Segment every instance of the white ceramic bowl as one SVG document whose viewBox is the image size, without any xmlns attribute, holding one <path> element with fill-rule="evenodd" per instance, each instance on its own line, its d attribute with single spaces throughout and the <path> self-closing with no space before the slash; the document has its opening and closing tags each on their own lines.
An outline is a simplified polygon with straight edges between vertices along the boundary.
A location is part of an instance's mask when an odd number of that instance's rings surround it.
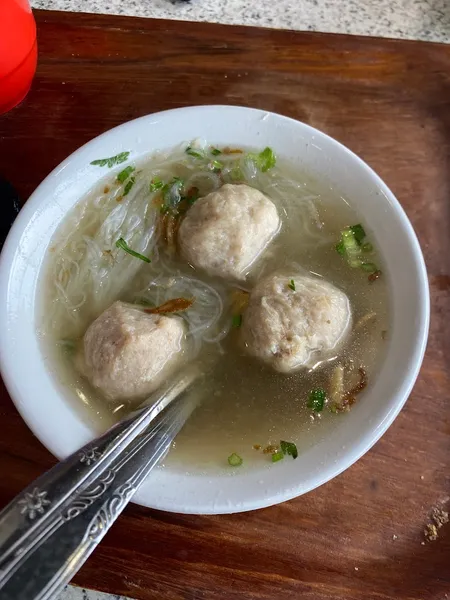
<svg viewBox="0 0 450 600">
<path fill-rule="evenodd" d="M 304 453 L 295 461 L 285 461 L 276 468 L 242 470 L 233 475 L 221 474 L 215 476 L 183 475 L 163 468 L 154 471 L 133 500 L 143 505 L 173 512 L 209 514 L 238 512 L 264 507 L 287 500 L 313 489 L 334 477 L 354 463 L 380 438 L 396 417 L 410 393 L 421 365 L 427 338 L 429 318 L 429 298 L 426 271 L 420 247 L 411 225 L 397 200 L 379 177 L 353 153 L 333 139 L 307 125 L 282 116 L 253 109 L 227 106 L 205 106 L 173 110 L 143 117 L 120 126 L 96 138 L 75 152 L 53 171 L 34 192 L 16 219 L 3 250 L 0 263 L 0 368 L 9 392 L 22 416 L 36 436 L 57 458 L 63 458 L 91 439 L 94 434 L 63 396 L 63 392 L 46 369 L 36 334 L 35 305 L 39 273 L 51 238 L 67 212 L 105 173 L 90 165 L 91 160 L 131 150 L 130 161 L 157 149 L 168 149 L 182 142 L 200 137 L 215 145 L 271 146 L 279 156 L 337 186 L 369 224 L 377 246 L 384 255 L 391 295 L 391 326 L 387 354 L 378 377 L 365 392 L 363 402 L 358 403 L 325 440 Z"/>
</svg>

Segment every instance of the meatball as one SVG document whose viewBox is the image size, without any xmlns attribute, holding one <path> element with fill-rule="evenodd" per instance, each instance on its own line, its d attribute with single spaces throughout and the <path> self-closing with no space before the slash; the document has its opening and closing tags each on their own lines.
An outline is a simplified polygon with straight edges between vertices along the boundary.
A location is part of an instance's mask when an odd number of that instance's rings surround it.
<svg viewBox="0 0 450 600">
<path fill-rule="evenodd" d="M 211 275 L 234 279 L 244 279 L 250 267 L 267 246 L 279 229 L 280 221 L 276 208 L 272 201 L 259 191 L 246 185 L 225 184 L 219 189 L 198 200 L 189 210 L 179 229 L 179 246 L 182 257 L 196 268 L 202 269 Z"/>
<path fill-rule="evenodd" d="M 351 311 L 348 298 L 343 292 L 325 280 L 297 273 L 289 274 L 273 274 L 257 284 L 251 293 L 248 306 L 244 315 L 241 330 L 241 340 L 249 354 L 261 359 L 280 372 L 287 373 L 303 367 L 309 367 L 326 358 L 344 341 L 349 331 L 351 322 Z"/>
<path fill-rule="evenodd" d="M 115 302 L 90 325 L 84 336 L 83 372 L 94 386 L 101 390 L 109 400 L 122 400 L 141 397 L 149 394 L 157 388 L 168 375 L 176 364 L 181 353 L 184 328 L 182 320 L 176 317 L 148 314 L 130 305 L 120 302 Z"/>
</svg>

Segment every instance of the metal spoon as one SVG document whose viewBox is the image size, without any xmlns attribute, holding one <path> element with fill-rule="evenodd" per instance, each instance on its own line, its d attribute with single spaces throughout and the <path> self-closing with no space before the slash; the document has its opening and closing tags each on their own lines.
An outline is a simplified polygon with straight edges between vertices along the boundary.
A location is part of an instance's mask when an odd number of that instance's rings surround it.
<svg viewBox="0 0 450 600">
<path fill-rule="evenodd" d="M 0 600 L 45 600 L 54 598 L 84 563 L 139 488 L 151 470 L 165 453 L 197 404 L 187 390 L 199 375 L 197 366 L 191 366 L 176 378 L 174 382 L 148 399 L 145 406 L 114 426 L 106 433 L 70 456 L 33 482 L 0 513 Z"/>
</svg>

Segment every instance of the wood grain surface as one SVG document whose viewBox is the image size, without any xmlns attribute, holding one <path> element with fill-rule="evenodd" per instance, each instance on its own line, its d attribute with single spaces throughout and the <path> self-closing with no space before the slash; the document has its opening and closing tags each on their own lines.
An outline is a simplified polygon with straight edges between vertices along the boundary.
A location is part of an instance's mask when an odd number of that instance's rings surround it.
<svg viewBox="0 0 450 600">
<path fill-rule="evenodd" d="M 194 104 L 225 103 L 250 106 L 275 111 L 305 121 L 342 141 L 371 165 L 397 195 L 418 233 L 428 266 L 432 301 L 431 333 L 422 372 L 407 405 L 381 441 L 353 467 L 316 491 L 279 506 L 242 515 L 214 517 L 180 516 L 130 506 L 76 578 L 78 584 L 146 600 L 443 600 L 450 597 L 450 527 L 442 527 L 439 540 L 422 545 L 422 531 L 432 507 L 449 499 L 450 418 L 450 46 L 318 34 L 65 13 L 37 12 L 40 59 L 37 74 L 27 101 L 0 120 L 0 169 L 25 199 L 52 168 L 83 143 L 119 123 L 158 110 Z M 3 388 L 0 399 L 2 430 L 0 441 L 0 504 L 4 504 L 55 461 L 26 428 Z"/>
</svg>

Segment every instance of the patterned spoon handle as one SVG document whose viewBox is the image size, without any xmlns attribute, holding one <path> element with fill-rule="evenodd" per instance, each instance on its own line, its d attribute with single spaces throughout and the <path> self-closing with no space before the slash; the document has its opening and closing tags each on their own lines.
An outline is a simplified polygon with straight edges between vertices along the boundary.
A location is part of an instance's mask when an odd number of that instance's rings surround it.
<svg viewBox="0 0 450 600">
<path fill-rule="evenodd" d="M 44 600 L 54 598 L 58 592 L 76 573 L 92 552 L 158 461 L 168 450 L 173 440 L 195 407 L 193 396 L 187 390 L 199 374 L 196 366 L 191 366 L 170 385 L 147 401 L 150 405 L 141 409 L 116 425 L 103 435 L 73 454 L 40 477 L 11 502 L 0 514 L 0 600 Z"/>
</svg>

